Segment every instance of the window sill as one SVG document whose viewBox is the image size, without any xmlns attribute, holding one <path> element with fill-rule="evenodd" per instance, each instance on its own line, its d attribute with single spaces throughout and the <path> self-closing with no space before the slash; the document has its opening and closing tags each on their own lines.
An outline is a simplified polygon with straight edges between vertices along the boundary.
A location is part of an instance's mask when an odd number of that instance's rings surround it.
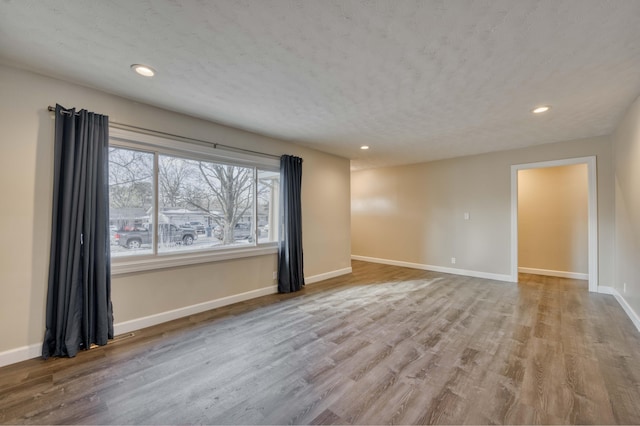
<svg viewBox="0 0 640 426">
<path fill-rule="evenodd" d="M 133 259 L 122 259 L 112 260 L 111 269 L 111 275 L 113 276 L 135 272 L 148 271 L 181 266 L 252 257 L 274 254 L 277 254 L 277 243 L 272 243 L 250 248 L 230 249 L 222 251 L 210 251 L 199 253 L 195 252 L 176 254 L 158 255 L 154 257 L 140 257 Z"/>
</svg>

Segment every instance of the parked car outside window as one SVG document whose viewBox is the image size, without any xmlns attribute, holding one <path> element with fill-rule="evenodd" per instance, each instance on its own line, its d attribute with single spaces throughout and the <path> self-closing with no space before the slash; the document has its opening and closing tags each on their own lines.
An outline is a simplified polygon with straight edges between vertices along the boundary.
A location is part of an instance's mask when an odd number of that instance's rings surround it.
<svg viewBox="0 0 640 426">
<path fill-rule="evenodd" d="M 198 234 L 205 234 L 206 231 L 205 226 L 203 223 L 196 221 L 190 221 L 192 222 L 188 222 L 186 225 L 191 227 L 195 229 Z"/>
<path fill-rule="evenodd" d="M 129 249 L 138 249 L 144 245 L 150 245 L 152 241 L 152 227 L 132 226 L 125 226 L 114 234 L 114 239 L 119 245 Z M 158 239 L 161 244 L 172 244 L 191 245 L 198 238 L 194 228 L 188 227 L 178 227 L 172 224 L 159 224 Z"/>
<path fill-rule="evenodd" d="M 251 238 L 252 231 L 250 223 L 236 223 L 234 230 L 234 240 L 242 240 Z M 214 236 L 221 240 L 224 238 L 224 226 L 219 225 L 214 228 Z"/>
</svg>

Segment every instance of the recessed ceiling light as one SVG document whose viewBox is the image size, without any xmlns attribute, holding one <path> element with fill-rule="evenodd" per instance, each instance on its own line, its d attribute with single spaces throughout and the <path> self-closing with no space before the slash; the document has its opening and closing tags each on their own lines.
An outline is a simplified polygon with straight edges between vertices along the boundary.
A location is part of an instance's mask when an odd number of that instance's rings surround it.
<svg viewBox="0 0 640 426">
<path fill-rule="evenodd" d="M 147 77 L 153 77 L 155 74 L 155 70 L 148 66 L 139 64 L 134 64 L 130 67 L 138 74 Z"/>
<path fill-rule="evenodd" d="M 368 150 L 370 147 L 366 145 L 364 145 L 359 148 L 362 150 Z"/>
<path fill-rule="evenodd" d="M 548 106 L 539 106 L 532 110 L 531 112 L 535 114 L 538 114 L 546 112 L 552 107 Z"/>
</svg>

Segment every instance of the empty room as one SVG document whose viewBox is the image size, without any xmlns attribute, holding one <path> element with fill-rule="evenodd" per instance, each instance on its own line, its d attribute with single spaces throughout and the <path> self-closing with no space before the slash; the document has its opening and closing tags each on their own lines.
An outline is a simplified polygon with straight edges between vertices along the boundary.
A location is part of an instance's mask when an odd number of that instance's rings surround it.
<svg viewBox="0 0 640 426">
<path fill-rule="evenodd" d="M 0 424 L 640 424 L 640 1 L 595 0 L 183 0 L 7 0 L 0 2 L 0 190 L 2 205 L 0 260 Z"/>
</svg>

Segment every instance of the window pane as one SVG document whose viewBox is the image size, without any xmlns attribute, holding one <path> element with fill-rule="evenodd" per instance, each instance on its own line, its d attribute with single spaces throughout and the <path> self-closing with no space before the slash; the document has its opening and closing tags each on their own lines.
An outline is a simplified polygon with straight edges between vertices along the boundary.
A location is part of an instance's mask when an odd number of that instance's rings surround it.
<svg viewBox="0 0 640 426">
<path fill-rule="evenodd" d="M 112 257 L 119 257 L 152 253 L 152 233 L 150 229 L 150 219 L 153 215 L 153 153 L 120 148 L 109 147 L 109 177 L 110 227 L 111 249 Z"/>
<path fill-rule="evenodd" d="M 202 233 L 204 226 L 204 218 L 202 213 L 188 208 L 190 188 L 197 179 L 197 162 L 173 156 L 160 155 L 158 167 L 159 207 L 158 220 L 159 224 L 157 232 L 158 252 L 167 252 L 191 248 L 199 239 L 198 229 L 195 228 L 196 222 L 200 224 L 199 229 Z"/>
<path fill-rule="evenodd" d="M 166 252 L 186 250 L 197 250 L 234 245 L 254 245 L 254 198 L 253 193 L 254 169 L 164 155 L 159 155 L 159 209 L 158 252 Z"/>
<path fill-rule="evenodd" d="M 258 230 L 258 242 L 263 243 L 277 241 L 278 231 L 278 213 L 279 205 L 278 201 L 279 193 L 279 172 L 258 170 L 258 193 L 257 208 Z"/>
</svg>

